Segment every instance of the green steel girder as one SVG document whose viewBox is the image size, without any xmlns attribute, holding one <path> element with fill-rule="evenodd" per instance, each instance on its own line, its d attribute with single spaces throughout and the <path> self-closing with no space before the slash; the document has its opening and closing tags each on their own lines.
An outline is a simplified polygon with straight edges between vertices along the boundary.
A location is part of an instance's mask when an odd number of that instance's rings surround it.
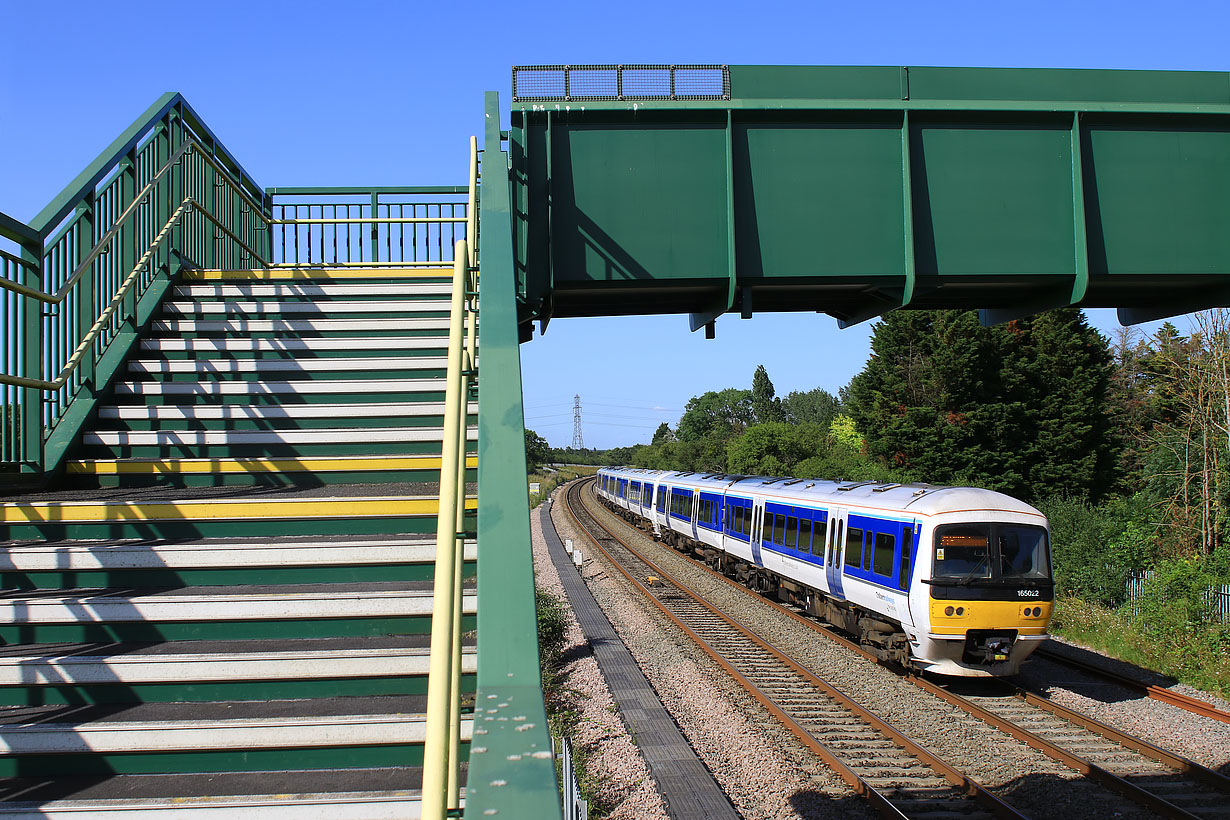
<svg viewBox="0 0 1230 820">
<path fill-rule="evenodd" d="M 846 326 L 897 308 L 978 308 L 989 323 L 1069 304 L 1117 308 L 1125 324 L 1230 302 L 1230 73 L 1025 69 L 730 66 L 730 99 L 519 101 L 512 110 L 510 144 L 516 259 L 522 323 L 554 317 L 690 312 L 693 330 L 726 312 L 811 310 L 829 313 Z"/>
</svg>

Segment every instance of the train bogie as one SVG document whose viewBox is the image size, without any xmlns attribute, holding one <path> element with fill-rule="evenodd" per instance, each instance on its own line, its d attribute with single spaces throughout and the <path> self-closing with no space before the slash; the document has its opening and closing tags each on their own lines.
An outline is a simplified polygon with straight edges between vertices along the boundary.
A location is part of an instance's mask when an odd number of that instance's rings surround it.
<svg viewBox="0 0 1230 820">
<path fill-rule="evenodd" d="M 847 632 L 880 658 L 947 675 L 978 676 L 1014 674 L 1045 636 L 1051 612 L 1052 587 L 1047 524 L 1040 512 L 1003 494 L 972 488 L 768 478 L 702 473 L 605 468 L 598 473 L 596 492 L 606 503 L 663 540 L 755 590 L 793 604 Z"/>
</svg>

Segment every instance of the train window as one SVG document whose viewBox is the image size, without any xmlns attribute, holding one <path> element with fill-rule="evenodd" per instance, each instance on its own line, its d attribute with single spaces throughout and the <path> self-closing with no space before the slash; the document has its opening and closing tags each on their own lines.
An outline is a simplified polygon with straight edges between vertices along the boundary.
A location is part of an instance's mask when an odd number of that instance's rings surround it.
<svg viewBox="0 0 1230 820">
<path fill-rule="evenodd" d="M 797 517 L 793 516 L 786 517 L 784 546 L 792 549 L 796 549 L 798 544 L 799 526 L 799 521 Z"/>
<path fill-rule="evenodd" d="M 895 539 L 893 535 L 876 532 L 874 542 L 872 569 L 878 576 L 892 577 L 895 561 Z"/>
<path fill-rule="evenodd" d="M 811 546 L 811 552 L 813 556 L 822 557 L 824 553 L 825 543 L 825 538 L 827 534 L 827 529 L 824 521 L 816 521 L 814 524 L 814 531 L 812 535 Z"/>
<path fill-rule="evenodd" d="M 903 535 L 902 542 L 902 551 L 899 578 L 899 589 L 908 591 L 911 571 L 911 557 L 910 532 L 908 526 Z"/>
<path fill-rule="evenodd" d="M 997 550 L 1000 554 L 1000 577 L 1006 579 L 1018 578 L 1031 579 L 1049 579 L 1046 532 L 1042 528 L 1031 526 L 997 525 L 995 530 Z"/>
<path fill-rule="evenodd" d="M 761 537 L 763 542 L 770 543 L 772 542 L 772 526 L 773 518 L 772 514 L 765 514 L 763 521 Z"/>
<path fill-rule="evenodd" d="M 800 519 L 800 527 L 798 545 L 799 551 L 806 553 L 810 552 L 812 541 L 812 532 L 813 522 L 805 519 Z"/>
<path fill-rule="evenodd" d="M 750 540 L 753 529 L 753 512 L 751 507 L 744 507 L 744 516 L 742 530 L 742 534 Z"/>
<path fill-rule="evenodd" d="M 966 580 L 991 577 L 990 544 L 990 527 L 986 524 L 946 526 L 939 531 L 936 539 L 934 573 L 935 577 L 956 577 Z"/>
<path fill-rule="evenodd" d="M 858 567 L 861 563 L 862 550 L 863 544 L 863 529 L 850 527 L 847 531 L 845 541 L 845 559 L 844 563 L 848 566 Z"/>
</svg>

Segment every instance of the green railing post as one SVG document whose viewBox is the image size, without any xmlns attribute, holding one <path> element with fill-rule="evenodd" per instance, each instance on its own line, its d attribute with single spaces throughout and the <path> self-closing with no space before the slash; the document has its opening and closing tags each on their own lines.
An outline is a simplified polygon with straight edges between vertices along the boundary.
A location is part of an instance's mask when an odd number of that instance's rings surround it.
<svg viewBox="0 0 1230 820">
<path fill-rule="evenodd" d="M 90 330 L 97 316 L 94 293 L 94 276 L 93 267 L 83 275 L 77 286 L 77 319 L 78 333 L 82 338 Z M 92 190 L 78 207 L 77 229 L 77 265 L 84 259 L 94 246 L 95 196 Z M 92 392 L 94 385 L 94 354 L 92 350 L 84 356 L 78 369 L 80 386 Z"/>
<path fill-rule="evenodd" d="M 23 388 L 20 409 L 20 418 L 22 442 L 22 473 L 41 473 L 44 465 L 43 447 L 44 439 L 44 392 L 37 388 Z M 32 299 L 23 299 L 21 309 L 24 375 L 31 378 L 43 378 L 43 303 Z M 42 288 L 42 243 L 28 244 L 23 242 L 21 256 L 26 265 L 24 285 Z"/>
<path fill-rule="evenodd" d="M 117 239 L 120 249 L 120 261 L 118 275 L 121 281 L 134 266 L 139 253 L 137 246 L 140 237 L 135 222 L 130 222 L 121 232 Z M 137 151 L 135 147 L 127 153 L 121 164 L 120 200 L 117 214 L 122 212 L 132 203 L 136 193 L 136 175 Z M 135 330 L 136 289 L 132 289 L 125 297 L 121 310 L 121 320 Z"/>
</svg>

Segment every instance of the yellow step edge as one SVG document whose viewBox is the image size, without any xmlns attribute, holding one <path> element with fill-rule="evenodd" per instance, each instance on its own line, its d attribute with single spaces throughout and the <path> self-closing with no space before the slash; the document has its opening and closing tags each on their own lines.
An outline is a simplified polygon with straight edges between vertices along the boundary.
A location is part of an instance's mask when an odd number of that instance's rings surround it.
<svg viewBox="0 0 1230 820">
<path fill-rule="evenodd" d="M 417 470 L 440 469 L 441 457 L 421 457 L 389 456 L 385 457 L 320 457 L 316 458 L 170 459 L 80 460 L 66 462 L 66 473 L 80 475 L 126 475 L 223 474 L 302 472 L 328 472 L 382 470 Z M 477 468 L 477 456 L 469 456 L 466 462 L 466 468 Z"/>
<path fill-rule="evenodd" d="M 0 524 L 119 522 L 124 521 L 177 520 L 295 519 L 370 518 L 397 516 L 435 516 L 438 509 L 438 497 L 322 497 L 277 500 L 261 499 L 245 500 L 225 499 L 167 502 L 17 502 L 0 504 Z M 466 498 L 466 510 L 477 510 L 477 498 Z"/>
<path fill-rule="evenodd" d="M 412 279 L 427 278 L 450 278 L 453 273 L 452 266 L 442 267 L 404 268 L 332 268 L 225 270 L 191 270 L 183 272 L 183 280 L 188 281 L 249 280 L 318 280 L 364 278 Z"/>
</svg>

